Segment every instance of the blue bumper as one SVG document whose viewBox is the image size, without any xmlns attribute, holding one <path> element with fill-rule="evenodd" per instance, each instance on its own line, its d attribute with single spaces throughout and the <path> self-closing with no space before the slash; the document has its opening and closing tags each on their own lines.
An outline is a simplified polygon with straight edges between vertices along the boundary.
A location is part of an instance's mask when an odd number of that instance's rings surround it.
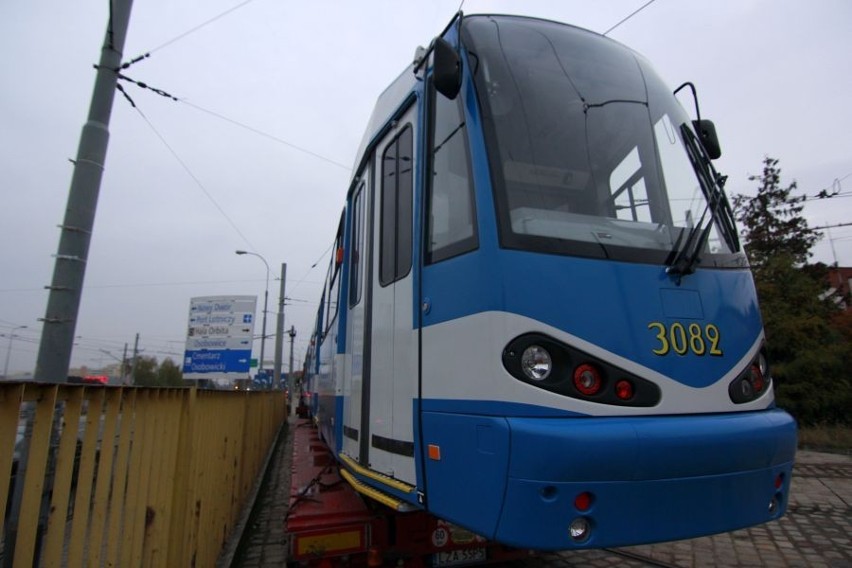
<svg viewBox="0 0 852 568">
<path fill-rule="evenodd" d="M 594 548 L 683 539 L 739 529 L 781 517 L 785 512 L 796 445 L 796 428 L 793 419 L 781 410 L 750 413 L 675 417 L 555 419 L 510 418 L 511 452 L 505 498 L 494 538 L 511 545 L 540 549 Z M 571 538 L 568 527 L 578 517 L 584 517 L 592 532 L 580 542 Z M 584 492 L 592 494 L 591 505 L 585 512 L 575 508 L 575 496 Z M 778 505 L 770 512 L 773 497 Z"/>
<path fill-rule="evenodd" d="M 432 412 L 423 412 L 424 442 L 441 446 L 441 461 L 426 460 L 428 510 L 438 516 L 505 544 L 542 550 L 619 546 L 682 539 L 729 531 L 766 522 L 785 514 L 796 445 L 796 427 L 792 418 L 780 409 L 746 413 L 653 417 L 613 417 L 519 418 Z M 576 541 L 570 536 L 569 525 L 581 516 L 592 529 L 587 537 Z M 574 505 L 578 493 L 590 493 L 591 505 L 583 512 Z M 769 509 L 774 498 L 777 506 Z"/>
</svg>

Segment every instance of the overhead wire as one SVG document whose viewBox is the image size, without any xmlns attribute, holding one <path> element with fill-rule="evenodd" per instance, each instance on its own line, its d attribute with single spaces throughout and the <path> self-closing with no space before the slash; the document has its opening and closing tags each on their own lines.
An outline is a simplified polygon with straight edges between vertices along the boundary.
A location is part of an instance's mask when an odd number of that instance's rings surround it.
<svg viewBox="0 0 852 568">
<path fill-rule="evenodd" d="M 307 278 L 310 274 L 319 264 L 325 257 L 333 247 L 336 241 L 335 239 L 331 244 L 310 267 L 304 274 L 301 279 L 297 280 L 290 290 L 291 293 L 296 290 L 299 286 L 305 282 Z"/>
<path fill-rule="evenodd" d="M 263 279 L 243 279 L 239 280 L 196 281 L 158 282 L 132 283 L 92 284 L 87 284 L 86 289 L 131 288 L 144 288 L 157 287 L 180 286 L 214 285 L 233 284 L 242 284 L 263 282 Z M 20 288 L 0 289 L 0 293 L 19 292 L 44 292 L 44 287 L 38 287 L 36 288 Z M 321 284 L 322 282 L 314 280 L 305 280 L 305 282 L 312 284 Z M 280 280 L 277 276 L 275 279 Z"/>
<path fill-rule="evenodd" d="M 618 27 L 632 18 L 640 12 L 650 5 L 656 1 L 654 0 L 650 0 L 644 4 L 633 12 L 611 27 L 601 34 L 606 37 L 610 32 L 614 30 Z"/>
<path fill-rule="evenodd" d="M 17 331 L 15 333 L 7 332 L 0 332 L 0 338 L 6 338 L 13 337 L 17 342 L 35 344 L 39 344 L 39 338 L 35 337 L 31 337 L 24 335 Z"/>
<path fill-rule="evenodd" d="M 823 196 L 818 196 L 820 195 L 812 196 L 807 196 L 801 201 L 805 202 L 822 201 L 828 199 L 841 198 L 852 197 L 852 192 L 846 192 Z"/>
<path fill-rule="evenodd" d="M 200 190 L 215 207 L 232 228 L 252 250 L 256 248 L 235 223 L 198 178 L 181 158 L 174 149 L 154 126 L 144 113 L 135 105 L 135 109 L 155 134 L 162 142 L 185 171 L 192 179 Z"/>
<path fill-rule="evenodd" d="M 152 86 L 145 82 L 136 80 L 114 69 L 119 79 L 133 84 L 140 88 L 151 91 L 161 96 L 186 105 L 219 119 L 286 146 L 324 161 L 348 172 L 350 170 L 349 166 L 269 133 L 231 118 L 212 110 L 208 109 L 184 99 L 177 97 L 166 91 Z M 122 94 L 132 107 L 136 109 L 136 104 L 120 83 L 116 83 L 116 87 Z M 101 66 L 95 65 L 96 70 Z"/>
<path fill-rule="evenodd" d="M 344 164 L 310 150 L 258 129 L 252 126 L 245 124 L 213 111 L 200 106 L 185 99 L 177 98 L 176 100 L 203 112 L 271 140 L 312 156 L 344 170 L 348 172 L 351 168 Z"/>
<path fill-rule="evenodd" d="M 149 90 L 168 99 L 185 104 L 197 110 L 268 139 L 331 164 L 348 172 L 350 170 L 349 166 L 279 137 L 206 108 L 182 98 L 177 97 L 161 89 L 154 87 L 142 81 L 136 80 L 116 71 L 118 78 L 131 83 L 142 89 Z M 136 103 L 119 83 L 115 86 L 135 109 Z"/>
<path fill-rule="evenodd" d="M 26 326 L 28 327 L 24 329 L 29 329 L 29 328 L 28 324 L 22 324 L 14 322 L 0 318 L 0 324 L 3 324 L 5 328 L 5 326 L 16 327 L 20 327 L 23 325 L 28 325 Z M 41 291 L 44 288 L 40 288 Z"/>
<path fill-rule="evenodd" d="M 832 225 L 827 225 L 818 227 L 814 227 L 811 229 L 815 230 L 819 230 L 826 229 L 843 227 L 852 226 L 852 222 L 848 222 L 846 223 L 840 223 Z"/>
<path fill-rule="evenodd" d="M 849 173 L 844 176 L 833 180 L 831 185 L 822 189 L 814 195 L 806 195 L 803 201 L 808 201 L 828 199 L 838 197 L 845 197 L 852 196 L 852 191 L 844 192 L 842 186 L 841 182 L 852 176 L 852 173 Z"/>
<path fill-rule="evenodd" d="M 177 286 L 183 286 L 190 285 L 194 286 L 201 285 L 226 284 L 242 284 L 263 282 L 263 279 L 241 279 L 239 280 L 196 281 L 162 282 L 136 283 L 123 283 L 92 285 L 87 285 L 87 288 L 125 288 L 148 287 Z"/>
<path fill-rule="evenodd" d="M 350 167 L 342 163 L 249 125 L 243 123 L 184 99 L 176 97 L 161 89 L 155 88 L 144 82 L 133 79 L 120 72 L 137 63 L 150 57 L 155 52 L 176 42 L 248 4 L 255 0 L 245 0 L 245 1 L 215 16 L 168 41 L 124 63 L 118 68 L 114 70 L 120 79 L 130 82 L 141 88 L 150 90 L 165 97 L 184 104 L 234 125 L 324 161 L 348 172 Z M 119 90 L 135 109 L 136 104 L 133 100 L 120 85 L 116 85 Z"/>
<path fill-rule="evenodd" d="M 245 0 L 245 1 L 232 7 L 217 15 L 201 23 L 158 46 L 133 59 L 121 68 L 125 68 L 148 57 L 153 53 L 173 44 L 179 41 L 227 15 L 228 15 L 254 1 L 255 0 Z"/>
</svg>

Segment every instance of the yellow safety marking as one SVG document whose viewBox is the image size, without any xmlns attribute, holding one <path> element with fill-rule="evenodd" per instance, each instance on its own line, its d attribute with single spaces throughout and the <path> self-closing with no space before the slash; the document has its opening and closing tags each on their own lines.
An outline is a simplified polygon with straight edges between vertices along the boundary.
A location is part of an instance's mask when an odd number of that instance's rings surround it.
<svg viewBox="0 0 852 568">
<path fill-rule="evenodd" d="M 354 476 L 344 469 L 340 469 L 340 474 L 356 491 L 365 495 L 397 511 L 405 511 L 409 510 L 410 505 L 398 499 L 392 497 L 357 480 Z"/>
<path fill-rule="evenodd" d="M 403 482 L 363 467 L 345 454 L 341 453 L 338 457 L 349 467 L 359 474 L 374 480 L 385 485 L 406 493 L 413 493 L 416 489 L 415 487 Z"/>
<path fill-rule="evenodd" d="M 297 554 L 300 556 L 317 553 L 319 554 L 346 550 L 359 549 L 363 547 L 361 530 L 352 530 L 343 532 L 310 536 L 297 536 Z"/>
</svg>

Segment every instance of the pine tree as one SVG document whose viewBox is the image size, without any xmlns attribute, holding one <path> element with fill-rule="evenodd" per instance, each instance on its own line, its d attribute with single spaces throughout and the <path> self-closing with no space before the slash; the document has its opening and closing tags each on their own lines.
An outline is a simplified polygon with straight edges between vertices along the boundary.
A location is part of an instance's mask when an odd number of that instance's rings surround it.
<svg viewBox="0 0 852 568">
<path fill-rule="evenodd" d="M 746 227 L 745 246 L 753 269 L 760 270 L 768 261 L 780 254 L 788 255 L 790 261 L 799 266 L 805 264 L 812 254 L 811 249 L 821 237 L 821 234 L 809 228 L 806 220 L 801 214 L 804 207 L 805 195 L 792 197 L 792 192 L 798 188 L 795 181 L 786 187 L 781 186 L 780 170 L 777 159 L 765 157 L 762 176 L 749 176 L 750 180 L 760 182 L 757 196 L 753 198 L 741 195 L 734 196 L 734 207 L 738 214 L 738 220 Z"/>
<path fill-rule="evenodd" d="M 824 297 L 828 282 L 824 279 L 825 266 L 806 264 L 812 254 L 811 249 L 822 235 L 809 227 L 802 214 L 805 196 L 792 196 L 797 187 L 795 182 L 782 187 L 778 160 L 766 157 L 762 175 L 749 178 L 760 182 L 756 197 L 740 195 L 734 196 L 734 208 L 744 233 L 744 244 L 753 272 L 765 328 L 768 355 L 780 405 L 791 411 L 799 420 L 808 423 L 849 421 L 848 409 L 852 403 L 852 385 L 847 377 L 847 363 L 852 357 L 852 349 L 833 321 L 838 310 L 832 299 Z"/>
</svg>

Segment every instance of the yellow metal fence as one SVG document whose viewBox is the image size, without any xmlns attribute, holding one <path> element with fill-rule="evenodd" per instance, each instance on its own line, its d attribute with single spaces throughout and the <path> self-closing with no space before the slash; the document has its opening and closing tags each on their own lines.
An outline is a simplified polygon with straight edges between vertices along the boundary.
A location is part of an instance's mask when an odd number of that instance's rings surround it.
<svg viewBox="0 0 852 568">
<path fill-rule="evenodd" d="M 283 392 L 241 392 L 172 388 L 97 387 L 27 383 L 0 383 L 0 512 L 0 566 L 213 566 L 226 541 L 286 416 L 286 400 Z"/>
</svg>

